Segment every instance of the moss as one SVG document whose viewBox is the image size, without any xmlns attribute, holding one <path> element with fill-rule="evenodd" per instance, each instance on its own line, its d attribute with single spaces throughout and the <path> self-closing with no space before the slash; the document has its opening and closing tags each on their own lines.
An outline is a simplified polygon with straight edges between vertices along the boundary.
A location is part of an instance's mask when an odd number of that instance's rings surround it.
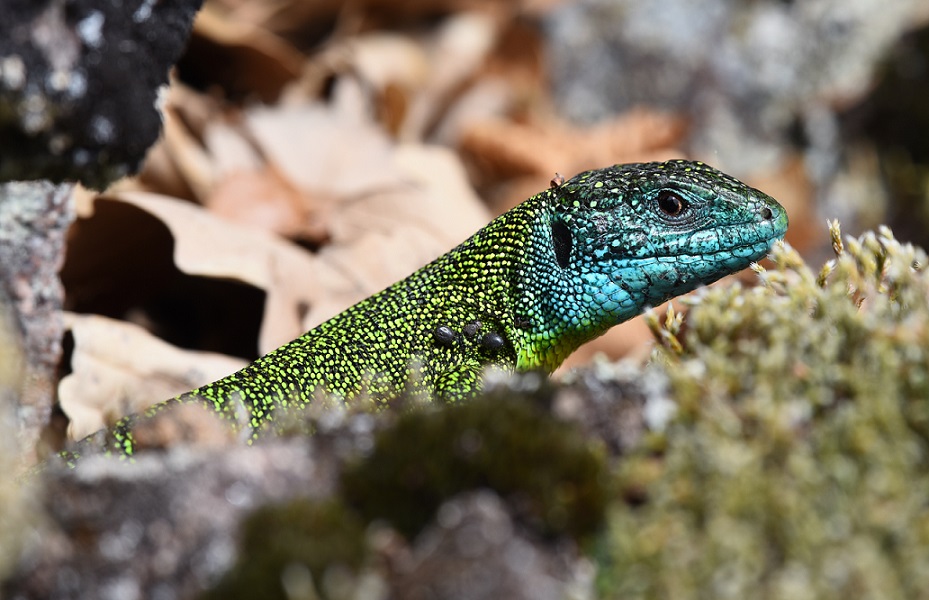
<svg viewBox="0 0 929 600">
<path fill-rule="evenodd" d="M 365 559 L 364 526 L 359 518 L 335 500 L 321 501 L 299 499 L 280 505 L 270 505 L 258 509 L 243 522 L 238 563 L 211 591 L 201 596 L 201 600 L 273 599 L 353 597 L 347 589 Z"/>
<path fill-rule="evenodd" d="M 929 332 L 929 277 L 925 252 L 896 242 L 888 230 L 867 234 L 843 247 L 835 224 L 832 238 L 838 257 L 816 274 L 788 247 L 775 248 L 776 271 L 760 272 L 765 286 L 750 290 L 716 288 L 705 292 L 690 312 L 683 333 L 676 319 L 668 319 L 659 337 L 665 343 L 658 357 L 669 375 L 679 407 L 677 419 L 664 431 L 665 449 L 657 474 L 655 457 L 643 451 L 625 461 L 620 487 L 644 491 L 644 502 L 614 504 L 599 554 L 601 595 L 610 598 L 926 598 L 929 588 Z"/>
<path fill-rule="evenodd" d="M 345 470 L 342 480 L 343 494 L 368 519 L 384 519 L 411 538 L 429 521 L 443 501 L 461 492 L 478 488 L 491 488 L 506 499 L 521 521 L 543 534 L 584 536 L 601 525 L 607 494 L 603 453 L 594 449 L 573 426 L 555 419 L 526 400 L 501 391 L 472 401 L 430 409 L 422 408 L 399 416 L 395 424 L 378 434 L 371 454 Z"/>
</svg>

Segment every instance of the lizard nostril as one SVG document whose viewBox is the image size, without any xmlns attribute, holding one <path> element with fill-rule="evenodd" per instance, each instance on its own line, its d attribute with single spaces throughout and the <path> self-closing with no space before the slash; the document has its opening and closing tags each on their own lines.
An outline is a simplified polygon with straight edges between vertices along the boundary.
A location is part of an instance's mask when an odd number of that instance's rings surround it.
<svg viewBox="0 0 929 600">
<path fill-rule="evenodd" d="M 761 216 L 763 220 L 769 220 L 773 218 L 773 214 L 772 210 L 768 207 L 764 207 L 760 212 Z"/>
</svg>

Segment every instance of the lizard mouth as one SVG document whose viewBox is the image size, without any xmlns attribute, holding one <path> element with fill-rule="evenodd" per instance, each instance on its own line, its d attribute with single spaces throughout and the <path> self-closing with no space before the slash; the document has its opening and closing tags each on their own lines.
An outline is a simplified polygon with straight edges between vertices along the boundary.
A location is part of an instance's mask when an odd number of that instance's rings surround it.
<svg viewBox="0 0 929 600">
<path fill-rule="evenodd" d="M 788 217 L 783 207 L 773 202 L 764 202 L 754 212 L 754 218 L 737 223 L 707 228 L 683 239 L 678 247 L 679 252 L 675 252 L 674 244 L 670 244 L 667 252 L 664 256 L 720 257 L 728 254 L 740 258 L 755 257 L 750 260 L 756 260 L 762 257 L 776 241 L 783 238 L 788 228 Z M 660 250 L 655 256 L 661 256 Z"/>
<path fill-rule="evenodd" d="M 640 263 L 665 260 L 683 260 L 689 262 L 704 260 L 708 261 L 728 255 L 734 258 L 742 258 L 750 261 L 758 260 L 764 256 L 775 242 L 783 238 L 787 228 L 786 214 L 782 209 L 767 222 L 752 221 L 720 227 L 713 227 L 698 231 L 688 236 L 657 241 L 644 232 L 627 245 L 609 245 L 605 248 L 612 257 L 620 262 L 636 262 Z"/>
<path fill-rule="evenodd" d="M 677 271 L 681 269 L 699 271 L 705 268 L 709 270 L 724 269 L 729 271 L 747 267 L 750 263 L 763 259 L 778 239 L 777 237 L 750 243 L 746 243 L 735 246 L 730 246 L 710 252 L 689 252 L 685 251 L 623 260 L 622 270 L 632 267 L 641 268 L 658 263 L 665 263 L 670 267 L 672 262 L 677 263 Z M 733 267 L 734 263 L 744 263 L 744 267 Z"/>
</svg>

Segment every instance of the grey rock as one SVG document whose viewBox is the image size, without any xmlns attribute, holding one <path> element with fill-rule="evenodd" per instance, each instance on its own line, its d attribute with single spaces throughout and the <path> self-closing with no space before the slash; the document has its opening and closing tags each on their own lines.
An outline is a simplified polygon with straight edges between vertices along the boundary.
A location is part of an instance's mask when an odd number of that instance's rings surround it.
<svg viewBox="0 0 929 600">
<path fill-rule="evenodd" d="M 102 456 L 88 457 L 75 469 L 55 469 L 44 472 L 46 526 L 33 532 L 16 572 L 4 585 L 2 597 L 22 599 L 133 598 L 189 598 L 208 588 L 234 563 L 238 522 L 256 506 L 300 496 L 323 497 L 332 493 L 336 482 L 331 453 L 314 454 L 302 439 L 277 440 L 257 447 L 235 446 L 218 451 L 179 446 L 166 453 L 141 453 L 133 464 Z"/>
<path fill-rule="evenodd" d="M 592 122 L 641 104 L 679 111 L 694 117 L 690 147 L 697 156 L 710 157 L 735 173 L 744 173 L 775 164 L 799 128 L 811 149 L 807 157 L 815 178 L 827 175 L 834 166 L 837 138 L 834 109 L 867 91 L 877 63 L 896 39 L 929 16 L 921 0 L 900 0 L 890 3 L 879 0 L 812 0 L 801 2 L 716 0 L 652 2 L 644 0 L 581 0 L 554 11 L 548 21 L 554 90 L 562 110 L 578 121 Z"/>
<path fill-rule="evenodd" d="M 514 600 L 557 600 L 569 597 L 586 597 L 590 587 L 589 572 L 573 550 L 540 543 L 518 530 L 501 499 L 490 491 L 476 491 L 451 499 L 440 508 L 435 524 L 418 536 L 408 557 L 395 563 L 391 580 L 392 597 L 410 600 L 492 600 L 502 598 Z"/>
<path fill-rule="evenodd" d="M 64 258 L 65 238 L 74 215 L 70 184 L 55 185 L 45 182 L 0 183 L 0 310 L 8 314 L 11 325 L 4 343 L 16 344 L 20 347 L 21 371 L 14 389 L 8 390 L 15 399 L 19 448 L 30 449 L 35 447 L 41 430 L 49 421 L 53 400 L 64 328 L 61 311 L 65 294 L 57 275 Z M 9 353 L 1 353 L 0 361 L 15 360 Z"/>
</svg>

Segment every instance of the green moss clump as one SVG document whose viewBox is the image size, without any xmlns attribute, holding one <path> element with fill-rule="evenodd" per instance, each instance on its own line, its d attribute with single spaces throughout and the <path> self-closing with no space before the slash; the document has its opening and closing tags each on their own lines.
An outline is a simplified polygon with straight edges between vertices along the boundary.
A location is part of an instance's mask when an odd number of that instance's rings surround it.
<svg viewBox="0 0 929 600">
<path fill-rule="evenodd" d="M 624 462 L 622 486 L 645 491 L 645 501 L 637 506 L 616 503 L 600 551 L 600 590 L 608 598 L 731 598 L 802 599 L 929 598 L 929 279 L 926 252 L 897 242 L 886 228 L 850 241 L 845 249 L 835 223 L 832 229 L 837 258 L 815 274 L 786 246 L 774 250 L 775 271 L 760 272 L 765 286 L 754 289 L 718 288 L 706 291 L 687 316 L 689 327 L 682 336 L 675 320 L 669 318 L 660 336 L 666 345 L 659 353 L 679 404 L 678 418 L 665 430 L 666 450 L 656 475 L 654 458 L 644 452 Z"/>
<path fill-rule="evenodd" d="M 442 502 L 463 491 L 489 487 L 505 498 L 521 520 L 543 534 L 585 536 L 601 524 L 608 494 L 603 452 L 594 449 L 572 425 L 557 420 L 523 399 L 499 393 L 459 404 L 414 410 L 399 416 L 395 424 L 378 434 L 371 454 L 345 470 L 342 479 L 343 496 L 368 519 L 384 519 L 411 538 L 431 519 Z"/>
<path fill-rule="evenodd" d="M 297 499 L 281 505 L 268 505 L 257 510 L 243 522 L 238 562 L 212 590 L 201 596 L 201 600 L 233 600 L 313 598 L 353 597 L 343 589 L 361 567 L 365 557 L 364 523 L 341 503 L 334 500 L 324 501 Z"/>
</svg>

